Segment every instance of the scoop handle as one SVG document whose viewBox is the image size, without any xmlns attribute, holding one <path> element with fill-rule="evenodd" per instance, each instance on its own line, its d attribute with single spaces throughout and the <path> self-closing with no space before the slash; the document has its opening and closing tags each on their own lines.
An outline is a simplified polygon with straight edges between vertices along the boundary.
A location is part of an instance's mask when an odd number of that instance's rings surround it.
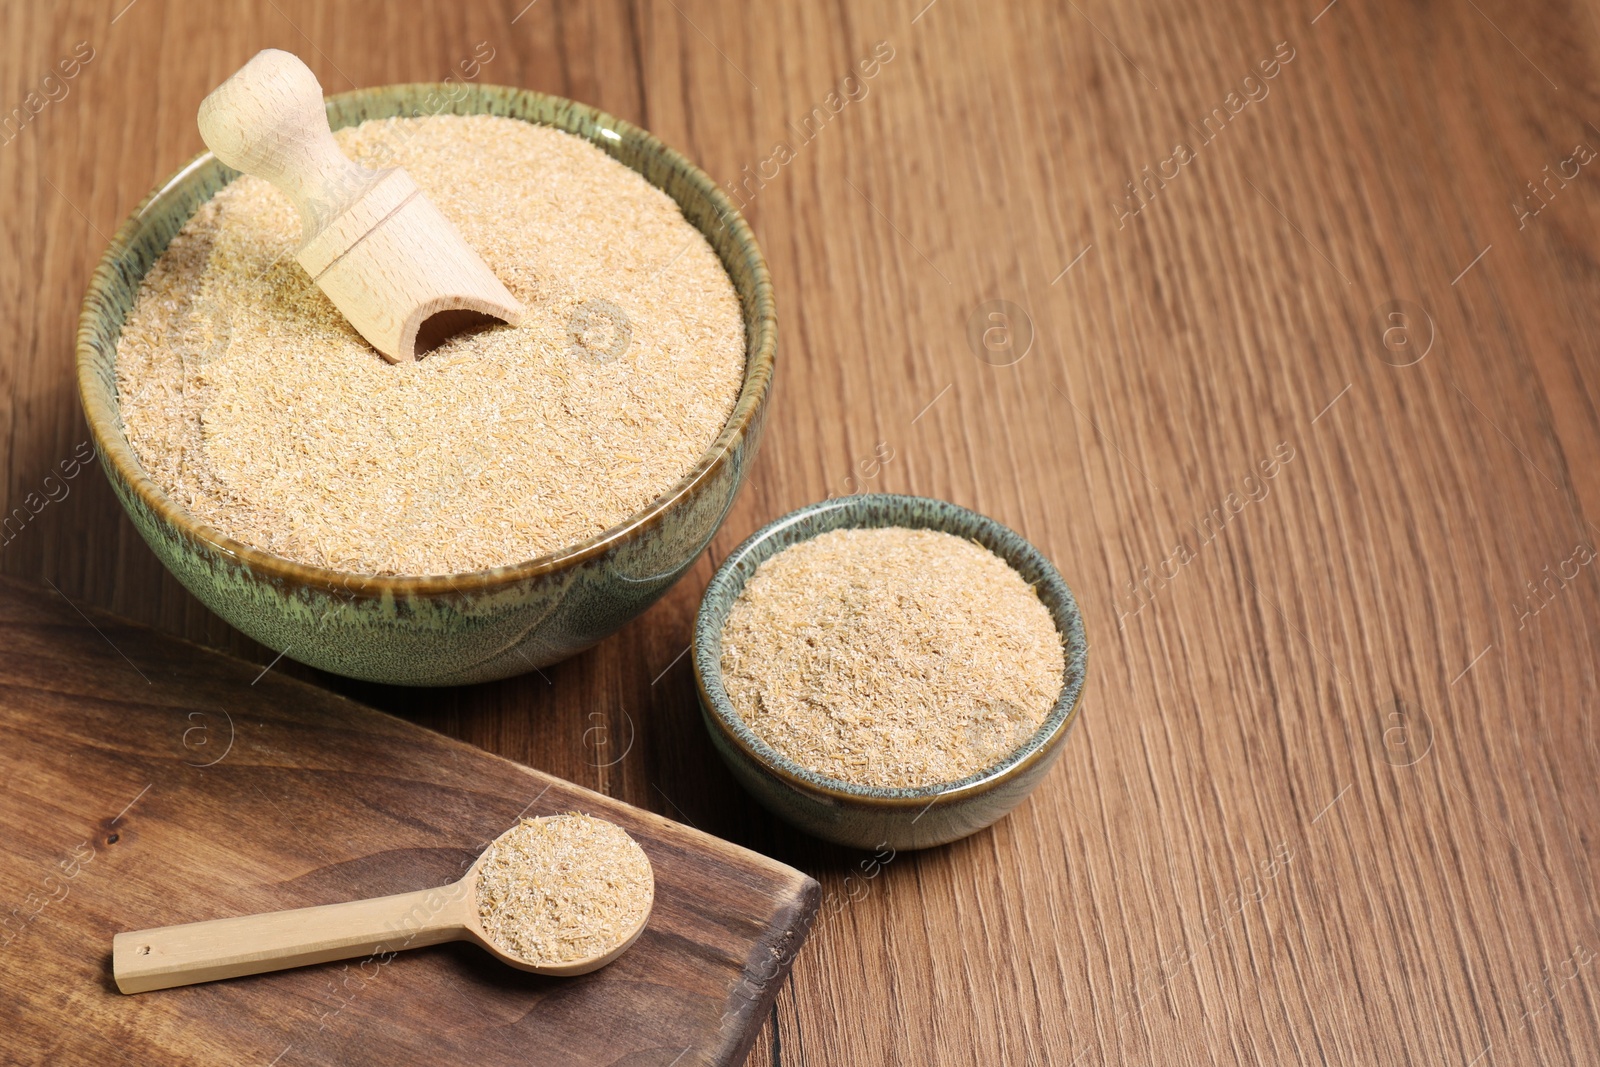
<svg viewBox="0 0 1600 1067">
<path fill-rule="evenodd" d="M 128 994 L 359 957 L 376 957 L 380 964 L 393 952 L 465 938 L 467 913 L 472 901 L 471 885 L 465 880 L 442 887 L 364 900 L 119 933 L 113 938 L 113 975 L 120 991 Z"/>
<path fill-rule="evenodd" d="M 289 197 L 300 213 L 306 240 L 316 235 L 364 192 L 380 174 L 354 164 L 343 153 L 331 134 L 321 87 L 313 72 L 296 56 L 280 49 L 262 50 L 201 101 L 197 120 L 203 140 L 221 163 L 268 181 Z"/>
</svg>

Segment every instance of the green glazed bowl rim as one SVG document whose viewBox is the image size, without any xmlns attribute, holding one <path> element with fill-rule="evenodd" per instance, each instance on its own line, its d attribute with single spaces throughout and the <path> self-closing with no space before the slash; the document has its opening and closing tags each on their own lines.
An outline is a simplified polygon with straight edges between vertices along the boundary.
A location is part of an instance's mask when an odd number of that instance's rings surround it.
<svg viewBox="0 0 1600 1067">
<path fill-rule="evenodd" d="M 696 620 L 693 657 L 697 687 L 708 723 L 714 724 L 722 737 L 768 773 L 798 792 L 857 807 L 910 809 L 955 803 L 991 791 L 1026 775 L 1042 760 L 1050 760 L 1077 720 L 1087 671 L 1087 637 L 1074 595 L 1053 564 L 1024 537 L 995 520 L 945 500 L 898 494 L 860 494 L 806 505 L 763 526 L 736 548 L 719 568 L 706 589 Z M 734 710 L 723 685 L 720 669 L 721 630 L 731 605 L 759 564 L 784 548 L 833 529 L 902 526 L 956 532 L 992 550 L 1033 584 L 1065 644 L 1066 658 L 1062 689 L 1054 706 L 1034 734 L 999 762 L 954 782 L 895 788 L 862 785 L 823 775 L 788 758 L 758 737 Z M 786 537 L 793 527 L 821 515 L 826 521 L 802 536 Z"/>
<path fill-rule="evenodd" d="M 110 289 L 123 270 L 136 270 L 132 247 L 145 215 L 176 189 L 209 170 L 225 177 L 224 186 L 238 175 L 208 152 L 200 153 L 154 189 L 119 228 L 96 267 L 82 304 L 76 343 L 76 362 L 80 400 L 99 453 L 144 505 L 194 547 L 214 551 L 287 588 L 335 589 L 359 599 L 490 592 L 583 563 L 642 533 L 717 474 L 758 417 L 771 384 L 776 354 L 776 310 L 769 270 L 752 230 L 724 191 L 686 157 L 641 128 L 588 105 L 533 90 L 489 84 L 401 83 L 354 90 L 325 98 L 330 119 L 339 129 L 343 110 L 371 109 L 370 119 L 413 116 L 406 106 L 442 96 L 452 102 L 429 114 L 496 115 L 551 126 L 579 136 L 649 180 L 648 175 L 619 155 L 626 150 L 641 159 L 657 158 L 682 175 L 693 193 L 705 199 L 731 232 L 719 261 L 740 263 L 748 277 L 742 286 L 730 269 L 746 324 L 746 361 L 738 400 L 715 440 L 690 471 L 641 510 L 591 538 L 526 561 L 486 569 L 438 575 L 372 575 L 300 563 L 235 540 L 193 516 L 147 475 L 122 430 L 114 381 L 108 389 L 94 369 L 101 358 L 93 344 L 100 322 L 112 314 Z M 508 113 L 497 98 L 571 117 L 563 123 L 543 122 Z M 717 249 L 713 235 L 696 226 Z"/>
</svg>

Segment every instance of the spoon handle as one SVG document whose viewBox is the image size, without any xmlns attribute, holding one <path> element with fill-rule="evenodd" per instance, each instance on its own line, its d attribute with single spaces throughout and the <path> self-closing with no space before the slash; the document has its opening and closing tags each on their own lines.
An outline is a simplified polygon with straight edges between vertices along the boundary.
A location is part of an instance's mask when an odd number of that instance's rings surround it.
<svg viewBox="0 0 1600 1067">
<path fill-rule="evenodd" d="M 368 189 L 379 174 L 350 161 L 334 139 L 326 112 L 322 87 L 311 70 L 293 54 L 271 48 L 260 52 L 201 101 L 197 120 L 203 140 L 223 164 L 267 180 L 289 197 L 300 213 L 305 239 L 321 232 Z"/>
<path fill-rule="evenodd" d="M 113 974 L 119 990 L 127 994 L 297 967 L 326 961 L 376 955 L 463 938 L 471 887 L 464 880 L 447 886 L 370 899 L 115 934 L 113 942 Z"/>
</svg>

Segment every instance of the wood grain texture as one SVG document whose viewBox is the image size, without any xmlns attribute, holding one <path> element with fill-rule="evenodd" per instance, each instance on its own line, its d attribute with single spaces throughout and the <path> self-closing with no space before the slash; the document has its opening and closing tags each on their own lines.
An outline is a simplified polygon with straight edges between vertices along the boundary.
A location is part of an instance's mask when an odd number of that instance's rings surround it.
<svg viewBox="0 0 1600 1067">
<path fill-rule="evenodd" d="M 52 592 L 0 580 L 0 634 L 11 653 L 0 666 L 0 715 L 9 739 L 0 751 L 0 819 L 7 831 L 0 882 L 8 907 L 0 933 L 0 1028 L 5 1062 L 302 1063 L 470 1062 L 477 1064 L 741 1064 L 814 917 L 818 884 L 798 871 L 684 826 L 514 764 L 285 677 L 250 682 L 257 668 L 99 613 L 81 616 Z M 649 855 L 656 879 L 655 903 L 643 934 L 621 958 L 589 976 L 557 978 L 515 971 L 478 946 L 429 938 L 434 922 L 459 906 L 451 884 L 474 873 L 480 851 L 521 816 L 567 812 L 594 814 L 626 829 Z M 113 935 L 168 925 L 351 901 L 372 914 L 371 897 L 431 890 L 390 913 L 392 938 L 345 961 L 130 997 L 117 992 L 110 966 Z"/>
<path fill-rule="evenodd" d="M 84 437 L 71 390 L 70 351 L 77 299 L 108 233 L 149 188 L 200 147 L 192 109 L 208 88 L 262 46 L 302 53 L 328 89 L 444 76 L 482 40 L 497 51 L 478 77 L 568 95 L 642 124 L 744 192 L 778 288 L 783 358 L 762 458 L 708 555 L 653 611 L 593 651 L 540 674 L 466 690 L 409 692 L 318 680 L 421 723 L 795 863 L 823 879 L 823 916 L 757 1045 L 752 1064 L 1286 1063 L 1587 1064 L 1600 1060 L 1594 699 L 1600 624 L 1600 535 L 1599 168 L 1565 161 L 1600 145 L 1595 5 L 1287 0 L 1198 5 L 897 0 L 844 5 L 598 0 L 390 6 L 284 0 L 237 8 L 141 0 L 117 19 L 101 4 L 13 5 L 0 12 L 0 103 L 11 107 L 80 39 L 97 57 L 0 152 L 0 302 L 12 339 L 0 357 L 6 509 L 25 499 Z M 720 768 L 699 724 L 684 650 L 698 597 L 715 564 L 754 527 L 796 505 L 858 487 L 938 495 L 997 517 L 1038 543 L 1075 588 L 1095 647 L 1082 724 L 1046 785 L 994 830 L 948 848 L 884 861 L 811 843 L 756 811 Z M 160 570 L 92 471 L 5 543 L 0 568 L 267 665 L 275 659 L 213 619 Z M 1021 308 L 1009 352 L 983 304 L 999 299 Z M 869 80 L 859 70 L 880 40 L 894 51 Z M 1281 43 L 1293 57 L 1258 77 Z"/>
</svg>

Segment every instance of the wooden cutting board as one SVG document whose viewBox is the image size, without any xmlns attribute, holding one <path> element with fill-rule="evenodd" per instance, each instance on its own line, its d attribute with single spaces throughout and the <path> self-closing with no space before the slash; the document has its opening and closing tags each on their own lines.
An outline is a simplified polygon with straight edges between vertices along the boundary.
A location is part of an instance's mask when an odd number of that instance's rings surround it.
<svg viewBox="0 0 1600 1067">
<path fill-rule="evenodd" d="M 340 1063 L 603 1064 L 657 1067 L 741 1063 L 815 915 L 819 887 L 803 873 L 760 855 L 295 681 L 107 616 L 82 613 L 56 592 L 0 581 L 0 1051 L 5 1062 L 307 1065 Z M 110 979 L 110 946 L 115 931 L 394 893 L 449 882 L 516 817 L 572 810 L 594 813 L 619 823 L 640 842 L 656 869 L 656 904 L 645 934 L 619 961 L 588 977 L 555 980 L 511 970 L 471 945 L 457 944 L 178 989 L 123 996 Z"/>
</svg>

